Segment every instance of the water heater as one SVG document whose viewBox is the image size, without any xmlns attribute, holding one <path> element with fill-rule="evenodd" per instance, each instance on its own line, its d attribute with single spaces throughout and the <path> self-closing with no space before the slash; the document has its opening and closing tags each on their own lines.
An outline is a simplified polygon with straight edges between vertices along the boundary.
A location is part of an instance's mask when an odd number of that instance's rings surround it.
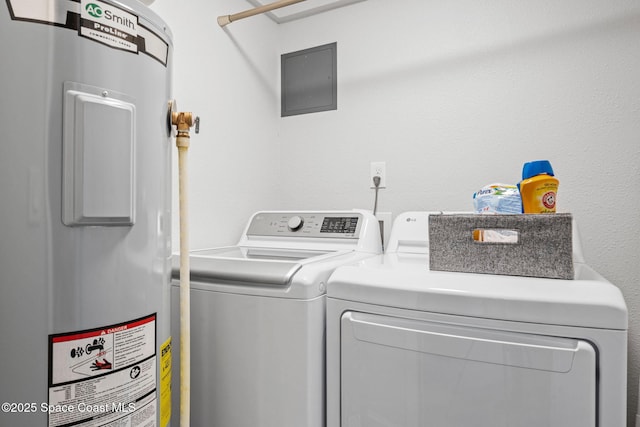
<svg viewBox="0 0 640 427">
<path fill-rule="evenodd" d="M 138 0 L 1 0 L 0 5 L 0 281 L 0 426 L 166 426 L 170 416 L 170 255 L 171 139 L 168 116 L 171 82 L 172 35 L 164 22 Z"/>
</svg>

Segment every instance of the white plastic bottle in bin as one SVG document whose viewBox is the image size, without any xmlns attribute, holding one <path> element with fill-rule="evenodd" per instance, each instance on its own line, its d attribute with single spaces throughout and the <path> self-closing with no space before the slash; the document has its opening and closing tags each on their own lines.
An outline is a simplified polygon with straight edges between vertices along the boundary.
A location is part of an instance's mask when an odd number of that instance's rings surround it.
<svg viewBox="0 0 640 427">
<path fill-rule="evenodd" d="M 555 176 L 550 162 L 546 160 L 531 161 L 523 165 L 522 180 L 518 185 L 522 200 L 523 213 L 528 214 L 547 214 L 556 212 L 556 198 L 559 184 L 559 180 Z"/>
</svg>

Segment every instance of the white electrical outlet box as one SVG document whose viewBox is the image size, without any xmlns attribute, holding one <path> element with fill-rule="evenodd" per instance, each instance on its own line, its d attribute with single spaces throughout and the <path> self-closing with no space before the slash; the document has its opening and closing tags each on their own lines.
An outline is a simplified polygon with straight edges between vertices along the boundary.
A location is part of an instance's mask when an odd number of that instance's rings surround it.
<svg viewBox="0 0 640 427">
<path fill-rule="evenodd" d="M 386 188 L 386 162 L 375 161 L 370 163 L 370 188 L 375 188 L 373 181 L 374 176 L 380 176 L 380 184 L 377 188 Z"/>
</svg>

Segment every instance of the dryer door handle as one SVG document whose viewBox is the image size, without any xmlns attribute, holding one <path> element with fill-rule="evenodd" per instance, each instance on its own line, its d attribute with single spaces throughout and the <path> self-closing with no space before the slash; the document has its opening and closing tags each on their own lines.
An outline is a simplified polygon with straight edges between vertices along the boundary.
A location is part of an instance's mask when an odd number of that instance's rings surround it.
<svg viewBox="0 0 640 427">
<path fill-rule="evenodd" d="M 486 329 L 458 326 L 353 312 L 346 312 L 342 318 L 342 327 L 351 329 L 353 335 L 357 340 L 386 346 L 449 357 L 523 368 L 535 369 L 556 372 L 569 372 L 572 368 L 574 359 L 577 352 L 586 350 L 595 354 L 595 350 L 588 342 L 574 339 L 551 337 L 511 332 L 495 331 Z"/>
</svg>

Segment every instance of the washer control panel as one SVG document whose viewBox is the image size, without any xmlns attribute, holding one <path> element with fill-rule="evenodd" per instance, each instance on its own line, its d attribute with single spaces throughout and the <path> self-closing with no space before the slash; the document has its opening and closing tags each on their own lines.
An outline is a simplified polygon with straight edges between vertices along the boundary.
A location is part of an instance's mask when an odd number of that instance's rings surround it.
<svg viewBox="0 0 640 427">
<path fill-rule="evenodd" d="M 256 214 L 252 219 L 247 231 L 247 235 L 325 238 L 358 238 L 362 221 L 362 215 L 357 212 L 322 213 L 306 212 L 262 212 Z"/>
</svg>

